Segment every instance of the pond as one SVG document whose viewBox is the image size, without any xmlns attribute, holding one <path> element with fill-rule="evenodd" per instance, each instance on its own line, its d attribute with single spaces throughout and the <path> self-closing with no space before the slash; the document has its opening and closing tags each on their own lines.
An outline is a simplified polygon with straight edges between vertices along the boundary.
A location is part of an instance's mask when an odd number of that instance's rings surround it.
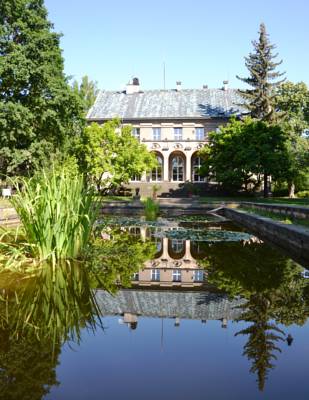
<svg viewBox="0 0 309 400">
<path fill-rule="evenodd" d="M 0 400 L 18 400 L 139 399 L 298 399 L 309 399 L 309 387 L 306 383 L 309 369 L 309 282 L 307 270 L 282 252 L 223 218 L 199 216 L 185 216 L 148 221 L 122 216 L 98 221 L 96 228 L 97 238 L 86 265 L 63 265 L 54 270 L 49 266 L 30 276 L 14 273 L 0 273 Z"/>
</svg>

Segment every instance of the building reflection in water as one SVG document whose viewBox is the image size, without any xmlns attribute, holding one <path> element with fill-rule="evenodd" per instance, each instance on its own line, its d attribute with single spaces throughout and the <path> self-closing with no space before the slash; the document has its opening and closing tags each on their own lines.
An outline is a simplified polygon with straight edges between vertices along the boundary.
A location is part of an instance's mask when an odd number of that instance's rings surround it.
<svg viewBox="0 0 309 400">
<path fill-rule="evenodd" d="M 144 240 L 151 240 L 155 245 L 157 251 L 154 258 L 145 262 L 144 267 L 132 277 L 132 289 L 120 289 L 117 294 L 112 296 L 106 291 L 97 290 L 96 297 L 103 316 L 121 316 L 120 323 L 126 324 L 130 329 L 135 330 L 138 326 L 138 317 L 165 318 L 174 319 L 174 326 L 179 328 L 182 319 L 200 320 L 204 325 L 208 320 L 220 320 L 222 328 L 227 328 L 228 321 L 238 318 L 241 314 L 240 305 L 244 303 L 243 299 L 237 298 L 231 299 L 227 295 L 214 290 L 210 291 L 206 281 L 207 273 L 199 264 L 199 259 L 206 259 L 205 249 L 200 242 L 191 242 L 190 240 L 170 239 L 162 236 L 160 227 L 151 227 L 133 226 L 129 228 L 129 233 Z"/>
<path fill-rule="evenodd" d="M 151 286 L 189 288 L 201 287 L 205 282 L 205 271 L 198 265 L 198 258 L 205 256 L 199 246 L 198 242 L 194 243 L 189 240 L 171 239 L 156 236 L 160 232 L 160 228 L 134 227 L 130 227 L 130 233 L 140 237 L 144 240 L 147 238 L 151 240 L 156 244 L 157 252 L 154 259 L 148 261 L 144 264 L 144 268 L 133 276 L 132 283 L 135 286 L 143 287 Z"/>
</svg>

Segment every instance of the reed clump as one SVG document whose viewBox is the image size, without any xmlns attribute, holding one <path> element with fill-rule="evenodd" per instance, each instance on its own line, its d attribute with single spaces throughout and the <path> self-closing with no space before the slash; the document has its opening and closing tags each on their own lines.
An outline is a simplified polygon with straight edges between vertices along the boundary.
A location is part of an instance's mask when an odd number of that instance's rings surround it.
<svg viewBox="0 0 309 400">
<path fill-rule="evenodd" d="M 148 197 L 143 201 L 144 207 L 144 211 L 145 217 L 147 221 L 151 221 L 156 220 L 159 214 L 159 204 L 152 199 L 153 198 Z"/>
<path fill-rule="evenodd" d="M 64 169 L 60 170 L 54 170 L 50 172 L 44 171 L 30 179 L 23 178 L 13 182 L 17 192 L 12 198 L 11 202 L 20 218 L 21 225 L 16 232 L 4 231 L 1 237 L 0 250 L 0 262 L 8 267 L 18 267 L 22 265 L 37 264 L 48 261 L 54 264 L 64 260 L 75 260 L 80 258 L 89 242 L 96 217 L 96 211 L 94 205 L 94 194 L 85 187 L 83 176 L 77 174 L 73 175 Z"/>
</svg>

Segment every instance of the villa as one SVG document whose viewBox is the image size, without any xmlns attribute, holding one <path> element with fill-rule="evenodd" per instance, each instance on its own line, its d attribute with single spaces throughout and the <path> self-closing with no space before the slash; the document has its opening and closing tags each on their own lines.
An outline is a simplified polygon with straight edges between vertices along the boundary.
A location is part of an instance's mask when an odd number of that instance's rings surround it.
<svg viewBox="0 0 309 400">
<path fill-rule="evenodd" d="M 136 138 L 147 146 L 148 150 L 155 153 L 158 161 L 158 167 L 150 173 L 132 177 L 131 187 L 140 187 L 142 191 L 150 187 L 155 183 L 160 185 L 161 191 L 176 190 L 186 182 L 205 185 L 205 179 L 199 173 L 201 162 L 198 152 L 208 141 L 208 133 L 216 129 L 221 125 L 227 123 L 231 115 L 241 115 L 246 111 L 239 105 L 243 102 L 235 89 L 228 88 L 228 81 L 224 81 L 222 88 L 212 89 L 205 85 L 200 89 L 182 89 L 181 82 L 176 82 L 176 88 L 167 90 L 142 90 L 138 78 L 134 78 L 126 87 L 125 91 L 100 91 L 94 105 L 89 111 L 87 117 L 88 122 L 103 123 L 118 116 L 124 124 L 130 124 L 133 128 L 132 133 Z"/>
</svg>

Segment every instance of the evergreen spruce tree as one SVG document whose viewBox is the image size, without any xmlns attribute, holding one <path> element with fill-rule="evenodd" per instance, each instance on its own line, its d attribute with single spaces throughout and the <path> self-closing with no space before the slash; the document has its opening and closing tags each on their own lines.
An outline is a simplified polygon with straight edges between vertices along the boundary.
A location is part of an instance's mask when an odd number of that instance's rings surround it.
<svg viewBox="0 0 309 400">
<path fill-rule="evenodd" d="M 265 25 L 261 22 L 259 33 L 259 40 L 252 42 L 254 50 L 248 57 L 245 57 L 245 64 L 251 75 L 247 78 L 236 77 L 250 86 L 250 89 L 239 90 L 239 94 L 245 101 L 244 105 L 248 110 L 252 117 L 266 122 L 273 123 L 277 121 L 280 114 L 276 113 L 275 102 L 275 94 L 274 89 L 285 80 L 274 81 L 285 73 L 276 72 L 277 65 L 281 65 L 282 61 L 274 62 L 278 54 L 272 54 L 276 46 L 270 43 L 266 30 Z M 264 196 L 267 197 L 269 192 L 267 171 L 264 172 Z"/>
<path fill-rule="evenodd" d="M 68 142 L 83 127 L 83 113 L 81 101 L 69 85 L 63 71 L 63 59 L 59 45 L 60 35 L 54 32 L 52 23 L 47 19 L 47 11 L 42 0 L 1 0 L 0 5 L 0 172 L 4 174 L 22 174 L 30 171 L 43 160 L 58 151 L 69 147 Z"/>
</svg>

